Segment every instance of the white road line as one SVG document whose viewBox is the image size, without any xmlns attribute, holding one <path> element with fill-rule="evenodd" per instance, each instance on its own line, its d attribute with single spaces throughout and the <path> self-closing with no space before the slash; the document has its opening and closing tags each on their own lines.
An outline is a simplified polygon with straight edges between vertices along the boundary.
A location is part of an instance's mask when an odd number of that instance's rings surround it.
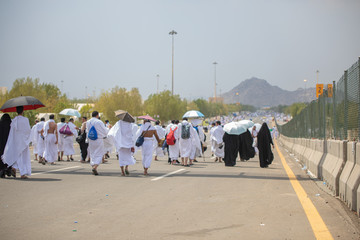
<svg viewBox="0 0 360 240">
<path fill-rule="evenodd" d="M 160 180 L 166 177 L 177 173 L 186 170 L 184 169 L 181 169 L 174 171 L 166 174 L 159 177 L 157 177 L 153 179 L 151 179 L 151 181 L 155 181 Z"/>
<path fill-rule="evenodd" d="M 76 168 L 80 168 L 82 166 L 73 166 L 71 167 L 64 168 L 58 169 L 56 169 L 48 171 L 42 172 L 31 174 L 32 176 L 34 175 L 38 175 L 47 173 L 56 172 L 60 171 L 65 170 Z"/>
</svg>

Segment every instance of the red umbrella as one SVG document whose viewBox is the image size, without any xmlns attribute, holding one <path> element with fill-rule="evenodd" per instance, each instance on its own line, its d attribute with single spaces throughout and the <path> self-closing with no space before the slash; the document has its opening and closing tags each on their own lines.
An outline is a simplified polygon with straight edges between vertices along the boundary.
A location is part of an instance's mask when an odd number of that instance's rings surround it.
<svg viewBox="0 0 360 240">
<path fill-rule="evenodd" d="M 137 118 L 142 119 L 152 121 L 156 122 L 154 121 L 157 121 L 148 115 L 144 115 L 146 116 L 140 116 Z"/>
<path fill-rule="evenodd" d="M 45 105 L 43 104 L 37 99 L 31 96 L 20 96 L 22 97 L 13 98 L 6 101 L 0 109 L 0 111 L 5 112 L 16 112 L 16 107 L 19 106 L 23 106 L 24 108 L 24 110 L 34 110 L 43 107 L 45 107 Z"/>
</svg>

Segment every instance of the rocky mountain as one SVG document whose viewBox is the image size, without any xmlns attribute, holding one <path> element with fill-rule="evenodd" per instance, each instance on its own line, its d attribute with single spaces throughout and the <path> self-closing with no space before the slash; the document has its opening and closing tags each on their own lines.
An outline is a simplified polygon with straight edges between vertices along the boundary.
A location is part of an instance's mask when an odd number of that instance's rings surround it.
<svg viewBox="0 0 360 240">
<path fill-rule="evenodd" d="M 290 105 L 296 102 L 310 102 L 316 98 L 315 92 L 315 88 L 308 88 L 306 89 L 300 88 L 294 91 L 289 91 L 282 89 L 277 86 L 273 86 L 269 84 L 266 80 L 260 79 L 253 77 L 242 82 L 231 90 L 221 95 L 224 99 L 224 102 L 228 104 L 233 103 L 239 103 L 248 105 L 252 105 L 258 107 L 271 106 L 286 105 Z"/>
</svg>

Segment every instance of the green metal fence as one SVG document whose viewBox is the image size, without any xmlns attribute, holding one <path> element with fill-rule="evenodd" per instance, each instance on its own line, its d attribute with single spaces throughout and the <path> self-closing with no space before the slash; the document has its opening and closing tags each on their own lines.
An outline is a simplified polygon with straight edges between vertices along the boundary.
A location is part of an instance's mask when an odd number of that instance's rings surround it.
<svg viewBox="0 0 360 240">
<path fill-rule="evenodd" d="M 331 139 L 348 140 L 360 140 L 360 113 L 360 57 L 357 62 L 352 65 L 349 69 L 344 72 L 343 76 L 339 79 L 337 83 L 333 82 L 333 96 L 328 98 L 328 93 L 325 89 L 323 95 L 316 100 L 312 101 L 300 114 L 296 116 L 289 122 L 283 125 L 276 124 L 280 132 L 280 133 L 288 137 L 303 138 Z"/>
</svg>

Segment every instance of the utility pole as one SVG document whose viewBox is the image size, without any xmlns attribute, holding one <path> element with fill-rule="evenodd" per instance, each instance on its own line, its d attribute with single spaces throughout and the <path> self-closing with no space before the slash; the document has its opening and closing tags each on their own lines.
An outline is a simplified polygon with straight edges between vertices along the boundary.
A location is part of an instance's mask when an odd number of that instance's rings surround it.
<svg viewBox="0 0 360 240">
<path fill-rule="evenodd" d="M 158 74 L 156 75 L 157 79 L 157 94 L 159 94 L 159 79 L 160 75 Z"/>
<path fill-rule="evenodd" d="M 178 34 L 177 33 L 176 31 L 172 30 L 173 31 L 169 32 L 169 35 L 173 36 L 172 37 L 172 96 L 174 93 L 174 35 Z"/>
<path fill-rule="evenodd" d="M 217 87 L 216 78 L 216 65 L 219 64 L 215 61 L 214 63 L 213 61 L 214 67 L 214 101 L 217 102 L 217 94 L 216 85 Z"/>
<path fill-rule="evenodd" d="M 308 80 L 304 79 L 305 86 L 304 95 L 304 100 L 306 103 L 306 85 L 307 81 Z"/>
<path fill-rule="evenodd" d="M 64 81 L 62 79 L 61 81 L 61 90 L 62 94 L 64 90 L 63 88 L 63 85 Z"/>
<path fill-rule="evenodd" d="M 317 77 L 317 85 L 319 82 L 319 70 L 316 71 Z"/>
</svg>

